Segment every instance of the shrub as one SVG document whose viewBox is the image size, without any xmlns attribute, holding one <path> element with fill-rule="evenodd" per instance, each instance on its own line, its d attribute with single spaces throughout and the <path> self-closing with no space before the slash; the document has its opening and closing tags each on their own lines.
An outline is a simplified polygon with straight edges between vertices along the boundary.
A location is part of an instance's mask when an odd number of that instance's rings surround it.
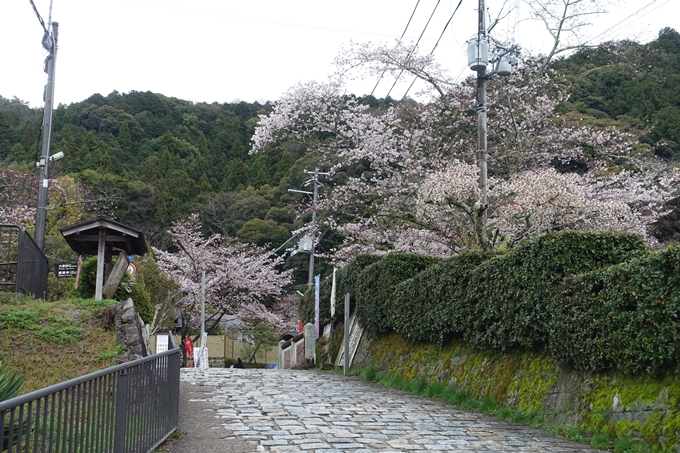
<svg viewBox="0 0 680 453">
<path fill-rule="evenodd" d="M 442 345 L 454 338 L 462 335 L 462 324 L 465 320 L 463 303 L 470 272 L 483 262 L 494 256 L 492 252 L 468 252 L 440 262 L 398 285 L 396 291 L 396 301 L 391 310 L 391 323 L 395 331 L 411 342 L 428 342 Z"/>
<path fill-rule="evenodd" d="M 553 318 L 550 328 L 550 349 L 557 362 L 566 368 L 590 371 L 617 369 L 625 373 L 659 375 L 676 365 L 680 359 L 680 247 L 672 246 L 667 249 L 615 266 L 572 277 L 565 280 L 562 294 L 552 299 L 551 308 Z"/>
<path fill-rule="evenodd" d="M 549 302 L 559 292 L 560 284 L 564 277 L 621 263 L 646 251 L 642 237 L 625 233 L 591 233 L 572 231 L 545 234 L 529 240 L 507 254 L 490 259 L 472 271 L 467 287 L 465 305 L 469 310 L 464 325 L 464 337 L 472 347 L 494 351 L 503 352 L 511 350 L 531 350 L 547 345 L 550 318 Z"/>
<path fill-rule="evenodd" d="M 123 301 L 131 298 L 140 316 L 144 322 L 148 324 L 152 321 L 154 313 L 154 308 L 151 303 L 149 294 L 141 284 L 137 283 L 131 283 L 128 276 L 126 276 L 123 282 L 116 292 L 114 298 L 119 301 Z"/>
<path fill-rule="evenodd" d="M 77 297 L 81 297 L 85 299 L 91 299 L 95 297 L 96 287 L 97 255 L 84 260 L 81 269 L 78 287 L 73 291 Z"/>
<path fill-rule="evenodd" d="M 354 289 L 358 275 L 366 267 L 380 260 L 381 256 L 371 255 L 359 255 L 354 258 L 336 273 L 336 308 L 335 321 L 342 321 L 344 318 L 344 294 L 350 291 L 350 311 L 353 311 L 355 307 Z M 320 324 L 325 324 L 331 320 L 330 311 L 330 299 L 332 287 L 332 278 L 326 278 L 321 281 L 320 292 Z M 315 298 L 314 289 L 309 289 L 302 297 L 300 303 L 301 316 L 304 322 L 314 322 L 315 310 Z"/>
<path fill-rule="evenodd" d="M 362 326 L 373 336 L 380 336 L 388 333 L 393 329 L 391 323 L 391 311 L 395 303 L 395 293 L 397 284 L 413 276 L 438 262 L 439 259 L 420 255 L 397 253 L 390 253 L 377 262 L 369 266 L 359 274 L 354 287 L 354 291 L 356 295 L 356 312 Z"/>
</svg>

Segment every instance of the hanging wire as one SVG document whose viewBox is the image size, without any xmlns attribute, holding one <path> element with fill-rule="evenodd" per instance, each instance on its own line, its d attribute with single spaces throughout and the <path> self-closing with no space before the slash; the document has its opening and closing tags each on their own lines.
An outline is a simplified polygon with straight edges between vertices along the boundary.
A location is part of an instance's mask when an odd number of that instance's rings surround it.
<svg viewBox="0 0 680 453">
<path fill-rule="evenodd" d="M 407 24 L 405 28 L 400 37 L 400 41 L 402 40 L 414 16 L 420 2 L 420 0 L 418 0 L 415 6 Z M 373 96 L 374 93 L 385 74 L 387 70 L 385 69 L 382 73 L 371 92 L 370 96 Z"/>
<path fill-rule="evenodd" d="M 447 22 L 431 52 L 430 51 L 430 55 L 432 55 L 436 49 L 444 34 L 452 20 L 462 3 L 462 0 L 460 0 L 454 11 Z M 403 101 L 406 97 L 408 93 L 418 78 L 417 75 L 409 87 L 406 91 L 401 100 Z"/>
<path fill-rule="evenodd" d="M 436 5 L 427 22 L 416 43 L 410 52 L 408 53 L 407 58 L 411 56 L 416 49 L 427 28 L 439 5 L 441 0 L 438 0 Z M 385 99 L 389 96 L 392 90 L 393 90 L 404 71 L 404 69 L 402 69 L 399 74 L 396 78 L 392 86 L 385 97 Z"/>
<path fill-rule="evenodd" d="M 607 34 L 613 30 L 626 22 L 633 17 L 637 15 L 651 6 L 658 2 L 660 0 L 653 0 L 646 5 L 624 19 L 620 21 L 606 30 L 595 36 L 587 41 L 586 42 L 590 41 L 591 43 L 601 37 L 606 37 Z M 631 21 L 631 23 L 641 18 L 662 7 L 671 1 L 668 0 L 663 3 L 650 11 L 647 12 L 641 16 Z M 614 32 L 618 34 L 618 31 Z M 631 24 L 627 24 L 628 26 Z"/>
<path fill-rule="evenodd" d="M 29 0 L 30 4 L 31 4 L 36 15 L 41 25 L 45 32 L 49 34 L 49 32 L 46 26 L 44 21 L 38 11 L 37 8 L 34 3 L 33 0 Z"/>
</svg>

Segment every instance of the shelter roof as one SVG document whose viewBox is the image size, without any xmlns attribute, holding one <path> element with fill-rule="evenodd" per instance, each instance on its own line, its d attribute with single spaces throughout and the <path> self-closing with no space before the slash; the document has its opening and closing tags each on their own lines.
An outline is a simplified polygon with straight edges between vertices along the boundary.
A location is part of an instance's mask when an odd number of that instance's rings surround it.
<svg viewBox="0 0 680 453">
<path fill-rule="evenodd" d="M 106 247 L 117 248 L 124 251 L 129 255 L 145 255 L 148 251 L 144 237 L 143 232 L 103 216 L 100 216 L 93 219 L 81 222 L 76 224 L 61 228 L 60 231 L 69 245 L 76 253 L 86 255 L 97 255 L 98 251 L 99 232 L 103 230 L 105 233 L 105 239 Z"/>
</svg>

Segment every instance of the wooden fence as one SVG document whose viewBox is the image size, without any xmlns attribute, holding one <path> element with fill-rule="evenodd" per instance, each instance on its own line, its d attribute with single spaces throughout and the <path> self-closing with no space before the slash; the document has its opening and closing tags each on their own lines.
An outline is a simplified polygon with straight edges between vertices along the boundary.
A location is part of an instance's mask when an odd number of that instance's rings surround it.
<svg viewBox="0 0 680 453">
<path fill-rule="evenodd" d="M 231 359 L 235 360 L 239 357 L 246 361 L 245 353 L 247 343 L 233 339 L 227 336 L 216 335 L 208 337 L 207 345 L 210 362 L 223 362 L 224 359 Z M 272 363 L 278 361 L 278 345 L 264 350 L 257 354 L 256 359 L 256 363 Z M 152 337 L 151 342 L 152 353 L 155 353 L 155 341 Z M 175 336 L 175 340 L 179 345 L 181 341 L 180 336 Z"/>
</svg>

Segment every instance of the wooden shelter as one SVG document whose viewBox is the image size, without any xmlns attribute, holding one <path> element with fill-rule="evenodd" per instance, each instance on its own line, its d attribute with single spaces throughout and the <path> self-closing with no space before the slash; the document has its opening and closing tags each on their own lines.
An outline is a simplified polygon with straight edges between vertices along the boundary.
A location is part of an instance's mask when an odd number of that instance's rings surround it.
<svg viewBox="0 0 680 453">
<path fill-rule="evenodd" d="M 97 267 L 95 300 L 101 300 L 105 294 L 108 298 L 112 297 L 121 281 L 129 264 L 128 256 L 133 255 L 144 256 L 148 251 L 144 237 L 143 232 L 102 216 L 59 229 L 61 233 L 71 248 L 80 256 L 98 256 Z M 116 266 L 112 267 L 112 258 L 116 249 L 120 251 Z"/>
</svg>

